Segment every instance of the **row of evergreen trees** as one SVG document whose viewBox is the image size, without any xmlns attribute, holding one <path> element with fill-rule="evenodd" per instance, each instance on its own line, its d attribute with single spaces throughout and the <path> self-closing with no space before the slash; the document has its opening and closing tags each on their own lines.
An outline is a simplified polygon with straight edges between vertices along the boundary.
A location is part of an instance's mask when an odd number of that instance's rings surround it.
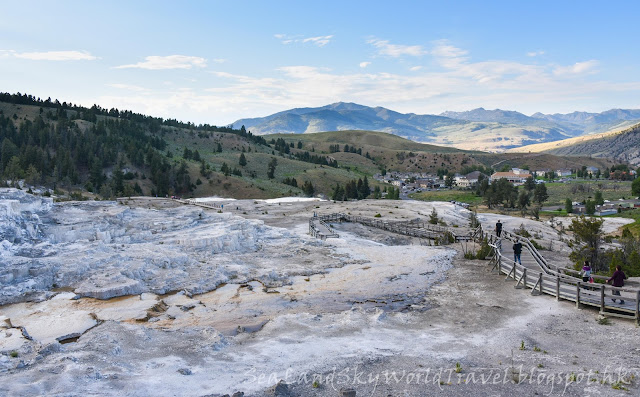
<svg viewBox="0 0 640 397">
<path fill-rule="evenodd" d="M 476 194 L 483 197 L 485 202 L 489 208 L 499 205 L 509 208 L 518 208 L 523 211 L 527 209 L 533 202 L 539 206 L 548 199 L 547 187 L 544 183 L 537 184 L 531 176 L 525 182 L 520 190 L 507 180 L 503 178 L 495 180 L 490 183 L 486 177 L 479 181 L 476 188 Z"/>
</svg>

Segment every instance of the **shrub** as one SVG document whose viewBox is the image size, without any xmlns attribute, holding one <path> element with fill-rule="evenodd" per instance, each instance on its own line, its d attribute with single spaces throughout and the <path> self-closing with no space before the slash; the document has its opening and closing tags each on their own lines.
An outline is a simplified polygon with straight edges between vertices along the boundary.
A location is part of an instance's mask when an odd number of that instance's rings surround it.
<svg viewBox="0 0 640 397">
<path fill-rule="evenodd" d="M 532 237 L 531 236 L 531 234 L 525 229 L 524 224 L 523 225 L 522 223 L 518 229 L 514 229 L 514 233 L 526 238 Z"/>
<path fill-rule="evenodd" d="M 533 246 L 538 250 L 546 250 L 546 247 L 543 246 L 539 244 L 536 240 L 532 239 L 530 241 Z"/>
<path fill-rule="evenodd" d="M 489 255 L 490 255 L 492 249 L 489 245 L 486 238 L 481 242 L 480 248 L 476 254 L 476 258 L 484 260 Z"/>
<path fill-rule="evenodd" d="M 434 225 L 438 224 L 439 220 L 438 213 L 434 207 L 429 217 L 429 223 Z"/>
</svg>

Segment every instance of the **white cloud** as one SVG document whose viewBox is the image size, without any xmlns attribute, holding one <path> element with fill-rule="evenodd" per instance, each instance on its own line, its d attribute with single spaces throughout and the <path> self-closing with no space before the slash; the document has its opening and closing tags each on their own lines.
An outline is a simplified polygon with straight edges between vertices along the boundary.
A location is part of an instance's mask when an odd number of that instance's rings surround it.
<svg viewBox="0 0 640 397">
<path fill-rule="evenodd" d="M 98 58 L 85 51 L 56 51 L 34 52 L 17 52 L 13 50 L 4 50 L 0 52 L 5 56 L 11 56 L 22 59 L 45 61 L 67 61 L 90 60 L 96 60 Z"/>
<path fill-rule="evenodd" d="M 211 123 L 232 122 L 239 118 L 266 115 L 294 107 L 320 106 L 339 101 L 354 102 L 372 106 L 384 106 L 401 112 L 436 113 L 446 110 L 461 110 L 478 107 L 511 109 L 527 112 L 570 111 L 592 102 L 594 98 L 630 96 L 640 93 L 640 82 L 616 83 L 595 80 L 587 75 L 598 64 L 593 61 L 582 62 L 569 66 L 514 61 L 501 59 L 474 61 L 470 53 L 447 42 L 440 41 L 434 43 L 429 53 L 440 67 L 406 66 L 403 73 L 372 72 L 366 67 L 348 73 L 306 65 L 287 65 L 270 72 L 262 70 L 259 76 L 251 74 L 237 74 L 227 71 L 212 71 L 209 85 L 199 78 L 201 88 L 183 89 L 158 85 L 148 91 L 138 91 L 125 85 L 115 86 L 124 90 L 121 96 L 106 97 L 97 102 L 110 107 L 131 108 L 135 111 L 168 117 L 180 117 L 186 120 Z"/>
<path fill-rule="evenodd" d="M 361 67 L 359 68 L 364 68 L 368 67 L 371 63 L 372 62 L 360 62 L 359 66 Z"/>
<path fill-rule="evenodd" d="M 418 45 L 406 45 L 390 44 L 388 40 L 372 39 L 366 42 L 370 44 L 377 48 L 379 55 L 388 56 L 392 57 L 397 58 L 404 56 L 421 56 L 427 54 L 427 52 L 422 46 Z"/>
<path fill-rule="evenodd" d="M 446 40 L 440 40 L 435 42 L 431 53 L 441 65 L 447 68 L 455 68 L 468 60 L 467 56 L 468 52 L 452 45 Z"/>
<path fill-rule="evenodd" d="M 207 62 L 205 58 L 191 56 L 177 55 L 172 55 L 168 56 L 149 56 L 145 57 L 145 61 L 134 64 L 116 66 L 117 69 L 132 68 L 136 68 L 152 70 L 177 69 L 190 69 L 194 67 L 206 67 Z"/>
<path fill-rule="evenodd" d="M 333 37 L 333 35 L 329 35 L 325 36 L 321 36 L 306 38 L 302 40 L 303 43 L 307 43 L 309 42 L 314 44 L 320 47 L 322 47 L 329 43 L 330 41 Z"/>
<path fill-rule="evenodd" d="M 113 83 L 111 84 L 106 84 L 107 86 L 120 89 L 132 91 L 137 92 L 141 92 L 148 91 L 146 88 L 134 85 L 119 83 Z"/>
<path fill-rule="evenodd" d="M 300 43 L 304 44 L 309 43 L 313 44 L 319 47 L 323 47 L 329 43 L 333 37 L 333 35 L 318 36 L 312 37 L 290 36 L 283 34 L 276 34 L 273 36 L 281 41 L 283 45 L 291 44 Z"/>
<path fill-rule="evenodd" d="M 522 110 L 548 108 L 554 103 L 567 103 L 603 92 L 612 92 L 616 90 L 631 92 L 640 89 L 640 83 L 615 86 L 605 82 L 598 83 L 586 81 L 582 84 L 575 84 L 575 78 L 556 74 L 557 65 L 543 65 L 505 60 L 489 60 L 473 62 L 468 51 L 439 40 L 429 52 L 443 69 L 426 71 L 419 66 L 408 68 L 413 73 L 369 73 L 362 69 L 357 73 L 341 73 L 326 69 L 309 66 L 289 66 L 276 69 L 283 74 L 260 78 L 217 71 L 216 76 L 229 81 L 206 91 L 213 97 L 223 97 L 233 95 L 234 101 L 238 106 L 249 110 L 249 115 L 266 114 L 292 107 L 309 106 L 318 106 L 337 101 L 347 101 L 372 105 L 381 105 L 399 111 L 422 113 L 481 106 Z M 592 68 L 591 64 L 572 66 L 572 70 L 585 72 Z"/>
<path fill-rule="evenodd" d="M 590 61 L 578 62 L 572 65 L 566 66 L 559 66 L 554 69 L 553 73 L 558 76 L 569 75 L 574 75 L 591 74 L 597 72 L 594 70 L 597 66 L 599 61 L 593 60 L 588 60 Z"/>
<path fill-rule="evenodd" d="M 527 56 L 532 57 L 540 56 L 545 54 L 545 51 L 539 50 L 538 51 L 534 51 L 528 52 L 526 54 Z"/>
</svg>

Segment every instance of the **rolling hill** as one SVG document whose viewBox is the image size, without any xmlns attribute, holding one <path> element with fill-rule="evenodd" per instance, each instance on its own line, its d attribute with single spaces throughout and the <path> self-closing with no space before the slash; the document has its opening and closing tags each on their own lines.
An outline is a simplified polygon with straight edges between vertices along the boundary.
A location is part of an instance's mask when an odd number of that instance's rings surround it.
<svg viewBox="0 0 640 397">
<path fill-rule="evenodd" d="M 281 112 L 266 117 L 237 120 L 233 125 L 237 128 L 243 125 L 257 135 L 270 134 L 304 134 L 328 131 L 355 130 L 365 130 L 386 132 L 415 141 L 455 147 L 462 149 L 497 152 L 526 145 L 556 141 L 581 135 L 587 131 L 603 131 L 615 126 L 628 126 L 634 117 L 640 118 L 640 111 L 630 110 L 613 110 L 599 114 L 585 114 L 582 118 L 569 115 L 545 115 L 538 113 L 532 117 L 513 111 L 476 109 L 466 112 L 445 112 L 439 115 L 420 115 L 412 113 L 404 114 L 381 107 L 369 107 L 352 103 L 340 102 L 316 108 L 297 108 Z"/>
<path fill-rule="evenodd" d="M 609 160 L 599 158 L 558 156 L 546 153 L 486 153 L 476 150 L 465 150 L 417 142 L 385 132 L 355 130 L 322 132 L 311 134 L 254 135 L 246 130 L 178 122 L 115 109 L 104 109 L 97 105 L 88 108 L 64 102 L 37 99 L 31 96 L 0 93 L 0 175 L 6 180 L 25 179 L 30 185 L 50 187 L 79 197 L 106 198 L 135 195 L 180 195 L 184 197 L 220 196 L 238 198 L 267 198 L 305 194 L 301 188 L 305 182 L 313 184 L 316 193 L 330 194 L 336 183 L 343 185 L 352 180 L 371 176 L 381 170 L 415 172 L 434 174 L 443 170 L 456 172 L 473 168 L 532 167 L 575 167 L 585 165 L 609 165 Z M 402 118 L 396 113 L 379 110 L 379 114 L 389 119 Z M 275 159 L 277 164 L 271 176 L 268 165 Z M 351 104 L 344 107 L 356 109 L 360 106 Z"/>
<path fill-rule="evenodd" d="M 563 156 L 589 156 L 614 159 L 620 162 L 627 162 L 634 165 L 640 165 L 640 123 L 625 129 L 620 128 L 604 133 L 592 134 L 554 142 L 525 146 L 518 149 L 510 150 L 510 152 L 541 152 Z"/>
</svg>

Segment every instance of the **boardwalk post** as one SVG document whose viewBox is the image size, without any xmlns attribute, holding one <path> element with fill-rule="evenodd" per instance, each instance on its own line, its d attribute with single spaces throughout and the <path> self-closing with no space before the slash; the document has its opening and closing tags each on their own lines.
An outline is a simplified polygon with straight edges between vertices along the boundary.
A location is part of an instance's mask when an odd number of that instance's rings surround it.
<svg viewBox="0 0 640 397">
<path fill-rule="evenodd" d="M 515 287 L 517 289 L 526 288 L 526 278 L 527 268 L 524 268 L 523 271 L 522 275 L 518 281 Z M 514 261 L 514 279 L 518 280 L 517 279 L 517 274 L 515 270 L 516 269 L 516 265 Z M 520 283 L 522 282 L 524 281 L 523 285 L 521 287 Z"/>
<path fill-rule="evenodd" d="M 515 273 L 516 268 L 515 263 L 514 264 L 511 268 L 511 269 L 507 275 L 505 279 L 505 281 L 509 281 L 508 280 L 511 276 L 512 272 L 513 273 L 513 277 L 515 281 L 516 279 L 516 271 Z"/>
<path fill-rule="evenodd" d="M 556 296 L 558 302 L 560 299 L 560 277 L 558 276 L 556 276 Z"/>
<path fill-rule="evenodd" d="M 576 284 L 576 308 L 579 309 L 580 307 L 580 297 L 581 283 L 579 280 Z"/>
<path fill-rule="evenodd" d="M 539 283 L 539 294 L 542 295 L 543 293 L 543 275 L 541 271 L 539 274 L 538 285 Z"/>
<path fill-rule="evenodd" d="M 605 309 L 605 284 L 601 285 L 600 304 L 600 312 L 603 313 L 604 313 Z"/>
<path fill-rule="evenodd" d="M 542 276 L 542 272 L 538 273 L 538 279 L 537 281 L 532 288 L 531 294 L 534 295 L 541 295 L 542 293 L 542 283 L 543 281 Z"/>
<path fill-rule="evenodd" d="M 636 308 L 635 313 L 636 321 L 636 325 L 640 325 L 640 290 L 636 291 Z"/>
</svg>

